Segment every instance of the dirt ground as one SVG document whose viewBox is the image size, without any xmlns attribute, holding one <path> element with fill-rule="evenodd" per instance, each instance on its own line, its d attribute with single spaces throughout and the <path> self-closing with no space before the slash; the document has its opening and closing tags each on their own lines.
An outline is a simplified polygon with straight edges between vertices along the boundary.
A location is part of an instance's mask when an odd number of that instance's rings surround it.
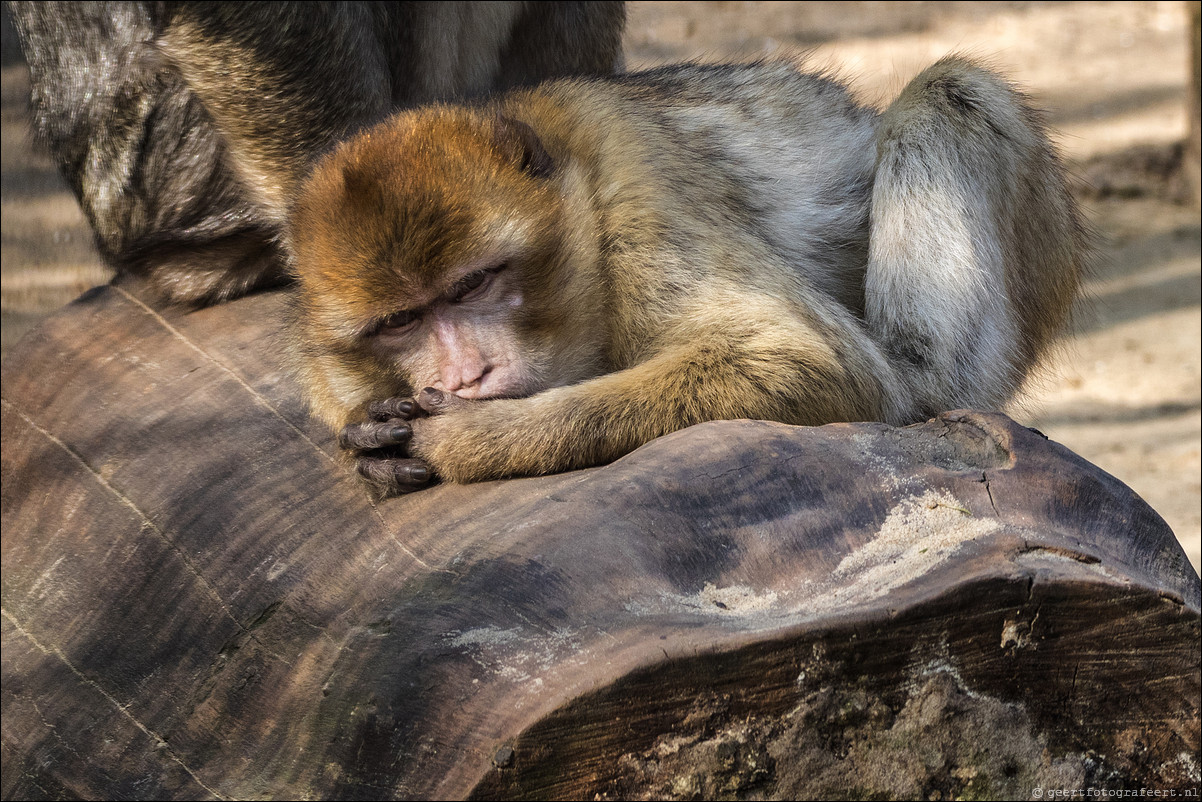
<svg viewBox="0 0 1202 802">
<path fill-rule="evenodd" d="M 1128 483 L 1170 523 L 1197 570 L 1202 564 L 1200 454 L 1202 434 L 1202 328 L 1199 212 L 1187 200 L 1178 151 L 1185 136 L 1188 69 L 1186 2 L 653 2 L 631 2 L 626 41 L 627 65 L 633 69 L 685 59 L 712 61 L 784 54 L 833 71 L 853 83 L 863 101 L 883 106 L 917 71 L 947 53 L 960 52 L 988 59 L 1028 90 L 1047 114 L 1073 171 L 1085 212 L 1098 233 L 1099 257 L 1071 334 L 1008 411 Z M 110 275 L 95 254 L 83 217 L 46 158 L 30 147 L 27 131 L 28 77 L 5 36 L 2 80 L 0 234 L 2 348 L 5 352 L 38 319 Z"/>
</svg>

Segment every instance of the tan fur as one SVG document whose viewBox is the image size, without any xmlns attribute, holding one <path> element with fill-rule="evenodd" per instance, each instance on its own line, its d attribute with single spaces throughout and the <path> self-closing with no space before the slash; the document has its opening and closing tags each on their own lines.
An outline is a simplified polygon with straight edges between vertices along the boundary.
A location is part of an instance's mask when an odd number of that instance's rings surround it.
<svg viewBox="0 0 1202 802">
<path fill-rule="evenodd" d="M 464 401 L 412 422 L 408 454 L 454 482 L 551 472 L 608 462 L 658 436 L 701 421 L 747 417 L 810 425 L 855 419 L 907 423 L 946 406 L 996 406 L 1005 400 L 1066 314 L 1078 281 L 1084 240 L 1052 150 L 1024 99 L 994 75 L 965 60 L 948 58 L 914 81 L 884 116 L 856 104 L 839 84 L 784 64 L 673 68 L 603 81 L 561 81 L 514 92 L 482 106 L 435 106 L 404 112 L 336 148 L 304 185 L 291 222 L 299 288 L 294 315 L 304 380 L 314 412 L 337 429 L 364 419 L 368 402 L 417 392 L 438 378 L 419 346 L 383 347 L 371 326 L 401 309 L 433 316 L 447 304 L 466 265 L 505 264 L 494 301 L 481 301 L 466 328 L 488 348 L 521 352 L 526 378 L 519 396 Z M 528 165 L 544 150 L 553 166 L 545 173 Z M 970 348 L 980 348 L 983 360 L 964 364 Z"/>
</svg>

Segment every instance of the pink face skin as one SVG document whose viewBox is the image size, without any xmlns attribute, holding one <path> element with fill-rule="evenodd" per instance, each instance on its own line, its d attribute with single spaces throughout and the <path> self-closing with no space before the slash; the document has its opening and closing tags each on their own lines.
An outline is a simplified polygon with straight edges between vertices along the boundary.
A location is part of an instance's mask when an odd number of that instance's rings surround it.
<svg viewBox="0 0 1202 802">
<path fill-rule="evenodd" d="M 524 357 L 515 322 L 524 301 L 515 271 L 503 262 L 485 267 L 468 266 L 449 287 L 378 321 L 370 337 L 373 346 L 407 373 L 415 390 L 430 387 L 470 400 L 527 396 L 540 389 L 537 369 Z"/>
</svg>

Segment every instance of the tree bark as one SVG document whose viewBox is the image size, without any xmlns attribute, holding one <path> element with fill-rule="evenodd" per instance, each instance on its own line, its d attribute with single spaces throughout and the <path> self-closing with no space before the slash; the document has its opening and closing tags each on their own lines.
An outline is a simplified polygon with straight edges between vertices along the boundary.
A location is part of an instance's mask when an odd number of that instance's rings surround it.
<svg viewBox="0 0 1202 802">
<path fill-rule="evenodd" d="M 310 421 L 280 358 L 281 292 L 193 312 L 154 308 L 134 283 L 98 289 L 50 319 L 18 346 L 3 364 L 3 794 L 4 798 L 784 798 L 1030 796 L 1035 788 L 1197 787 L 1199 735 L 1199 581 L 1169 528 L 1141 499 L 1111 476 L 1002 415 L 960 411 L 905 429 L 870 423 L 805 428 L 750 420 L 703 424 L 655 441 L 609 466 L 558 475 L 433 489 L 375 504 L 339 460 L 332 436 Z"/>
</svg>

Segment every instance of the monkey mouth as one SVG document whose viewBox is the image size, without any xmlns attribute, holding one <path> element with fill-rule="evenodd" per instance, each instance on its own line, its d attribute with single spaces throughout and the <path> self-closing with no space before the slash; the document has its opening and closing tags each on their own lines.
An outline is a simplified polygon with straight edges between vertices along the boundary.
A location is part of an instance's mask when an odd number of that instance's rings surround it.
<svg viewBox="0 0 1202 802">
<path fill-rule="evenodd" d="M 483 377 L 475 394 L 461 395 L 457 392 L 449 393 L 470 401 L 486 401 L 525 398 L 536 394 L 548 388 L 546 383 L 525 371 L 510 372 L 506 370 L 506 366 L 496 366 Z"/>
<path fill-rule="evenodd" d="M 475 401 L 486 401 L 509 400 L 525 398 L 535 395 L 543 390 L 548 388 L 542 387 L 535 388 L 523 386 L 521 387 L 501 388 L 486 394 L 467 397 L 464 400 Z"/>
</svg>

